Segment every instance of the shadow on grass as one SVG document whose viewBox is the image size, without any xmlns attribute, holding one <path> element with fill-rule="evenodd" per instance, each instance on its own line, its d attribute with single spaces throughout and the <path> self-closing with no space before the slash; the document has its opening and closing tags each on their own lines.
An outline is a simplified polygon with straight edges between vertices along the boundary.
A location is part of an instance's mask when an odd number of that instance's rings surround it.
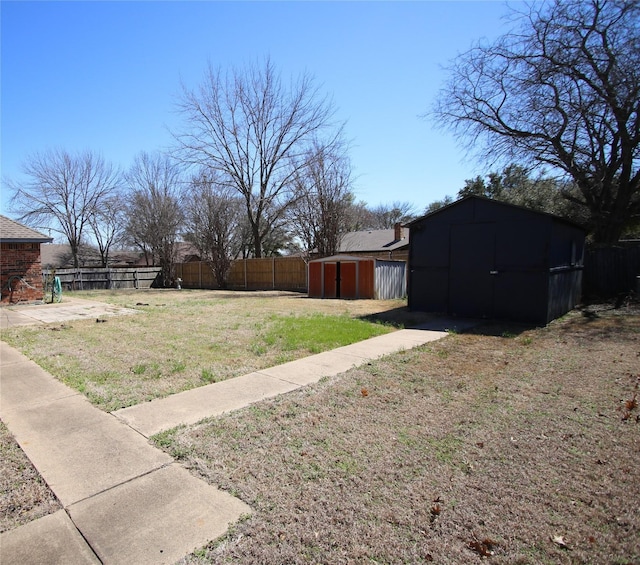
<svg viewBox="0 0 640 565">
<path fill-rule="evenodd" d="M 599 310 L 584 310 L 580 312 L 574 311 L 562 320 L 562 325 L 560 329 L 560 336 L 569 337 L 599 341 L 610 339 L 621 339 L 637 341 L 640 333 L 640 310 L 628 308 L 612 309 L 603 308 Z"/>
<path fill-rule="evenodd" d="M 383 323 L 397 328 L 416 329 L 435 331 L 447 331 L 453 333 L 462 333 L 498 337 L 513 338 L 538 326 L 506 321 L 463 318 L 441 314 L 415 311 L 409 310 L 407 306 L 378 313 L 361 316 L 360 319 L 373 323 Z"/>
</svg>

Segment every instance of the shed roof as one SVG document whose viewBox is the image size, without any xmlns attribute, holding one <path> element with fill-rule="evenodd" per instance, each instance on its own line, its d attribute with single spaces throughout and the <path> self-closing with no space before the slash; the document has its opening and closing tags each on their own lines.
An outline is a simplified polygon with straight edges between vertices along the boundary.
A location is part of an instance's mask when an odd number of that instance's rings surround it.
<svg viewBox="0 0 640 565">
<path fill-rule="evenodd" d="M 378 257 L 368 256 L 356 256 L 345 254 L 339 254 L 331 256 L 312 260 L 309 262 L 323 262 L 327 263 L 338 262 L 356 262 L 373 261 L 376 263 L 405 263 L 405 261 L 399 260 L 392 260 L 382 259 Z"/>
<path fill-rule="evenodd" d="M 586 232 L 585 228 L 578 224 L 562 217 L 530 208 L 498 200 L 476 195 L 470 195 L 455 201 L 454 202 L 427 214 L 408 223 L 406 226 L 410 228 L 442 213 L 452 208 L 456 208 L 465 202 L 472 201 L 477 201 L 489 203 L 491 205 L 527 212 L 531 214 L 549 218 L 556 222 L 572 226 Z"/>
<path fill-rule="evenodd" d="M 340 242 L 339 251 L 345 253 L 393 251 L 408 246 L 409 240 L 408 230 L 403 230 L 403 237 L 396 239 L 395 229 L 383 229 L 381 230 L 369 230 L 350 232 L 344 234 Z"/>
<path fill-rule="evenodd" d="M 0 241 L 7 243 L 40 243 L 51 242 L 53 239 L 18 222 L 2 215 L 0 215 Z"/>
<path fill-rule="evenodd" d="M 349 262 L 370 261 L 376 259 L 372 257 L 358 256 L 354 256 L 346 254 L 339 254 L 331 256 L 312 260 L 311 262 Z"/>
</svg>

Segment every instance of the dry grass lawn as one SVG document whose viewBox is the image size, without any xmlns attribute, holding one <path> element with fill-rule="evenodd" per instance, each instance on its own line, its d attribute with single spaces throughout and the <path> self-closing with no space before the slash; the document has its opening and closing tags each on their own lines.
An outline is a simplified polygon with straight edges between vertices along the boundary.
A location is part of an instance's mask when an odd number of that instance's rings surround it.
<svg viewBox="0 0 640 565">
<path fill-rule="evenodd" d="M 350 301 L 310 299 L 298 293 L 267 292 L 178 291 L 172 290 L 75 292 L 76 297 L 93 299 L 140 310 L 136 315 L 106 318 L 105 324 L 92 320 L 74 320 L 59 324 L 18 327 L 2 331 L 2 339 L 20 350 L 62 381 L 84 394 L 98 407 L 110 411 L 248 373 L 345 344 L 317 342 L 289 345 L 280 342 L 277 332 L 283 322 L 293 317 L 326 316 L 327 330 L 341 322 L 356 322 L 362 317 L 400 311 L 408 322 L 414 318 L 406 312 L 404 301 Z M 357 341 L 394 329 L 384 325 L 361 322 L 345 338 Z"/>
<path fill-rule="evenodd" d="M 451 335 L 432 345 L 392 356 L 324 382 L 229 415 L 160 435 L 155 440 L 202 478 L 237 495 L 252 506 L 256 513 L 235 526 L 227 537 L 191 555 L 183 563 L 470 563 L 555 564 L 559 563 L 640 564 L 640 465 L 640 426 L 637 403 L 640 374 L 640 315 L 603 314 L 590 320 L 575 312 L 541 330 L 489 325 L 467 334 Z"/>
</svg>

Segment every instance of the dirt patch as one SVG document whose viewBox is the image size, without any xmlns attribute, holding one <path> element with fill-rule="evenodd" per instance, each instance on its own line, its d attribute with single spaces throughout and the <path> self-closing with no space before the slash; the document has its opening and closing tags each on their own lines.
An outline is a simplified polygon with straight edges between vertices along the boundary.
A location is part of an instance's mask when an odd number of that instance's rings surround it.
<svg viewBox="0 0 640 565">
<path fill-rule="evenodd" d="M 640 425 L 637 402 L 640 373 L 640 317 L 601 312 L 595 318 L 574 313 L 539 330 L 494 324 L 467 334 L 451 335 L 431 345 L 392 356 L 296 392 L 202 424 L 162 434 L 158 440 L 196 474 L 242 498 L 256 510 L 252 517 L 236 525 L 226 538 L 185 559 L 183 563 L 482 563 L 640 563 L 640 471 L 636 460 L 640 449 Z"/>
</svg>

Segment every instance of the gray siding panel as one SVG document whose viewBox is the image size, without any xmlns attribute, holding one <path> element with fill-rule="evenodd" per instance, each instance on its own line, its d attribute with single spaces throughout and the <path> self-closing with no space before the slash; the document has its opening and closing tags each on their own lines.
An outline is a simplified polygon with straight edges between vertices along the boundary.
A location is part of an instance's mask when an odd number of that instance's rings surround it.
<svg viewBox="0 0 640 565">
<path fill-rule="evenodd" d="M 406 279 L 407 281 L 406 270 L 406 262 L 401 262 L 376 261 L 374 285 L 375 287 L 375 298 L 383 300 L 403 298 L 407 292 Z"/>
</svg>

